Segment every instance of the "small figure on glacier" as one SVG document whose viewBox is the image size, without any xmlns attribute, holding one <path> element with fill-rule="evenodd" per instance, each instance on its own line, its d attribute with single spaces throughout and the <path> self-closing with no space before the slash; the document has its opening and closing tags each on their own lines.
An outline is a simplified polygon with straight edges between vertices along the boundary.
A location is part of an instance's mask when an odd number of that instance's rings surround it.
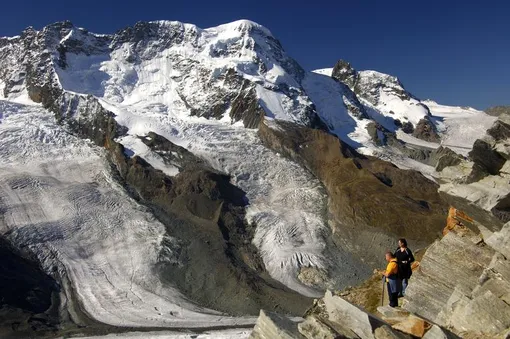
<svg viewBox="0 0 510 339">
<path fill-rule="evenodd" d="M 399 280 L 398 285 L 399 289 L 398 293 L 398 297 L 402 297 L 405 295 L 405 291 L 408 285 L 409 280 L 412 274 L 412 269 L 411 265 L 415 260 L 412 252 L 407 246 L 407 240 L 401 237 L 398 241 L 398 247 L 394 254 L 397 260 L 398 266 L 398 276 Z"/>
<path fill-rule="evenodd" d="M 398 285 L 398 265 L 397 260 L 392 252 L 388 251 L 385 256 L 388 263 L 385 271 L 382 273 L 385 277 L 386 285 L 390 302 L 389 307 L 398 307 L 398 294 L 399 290 Z"/>
</svg>

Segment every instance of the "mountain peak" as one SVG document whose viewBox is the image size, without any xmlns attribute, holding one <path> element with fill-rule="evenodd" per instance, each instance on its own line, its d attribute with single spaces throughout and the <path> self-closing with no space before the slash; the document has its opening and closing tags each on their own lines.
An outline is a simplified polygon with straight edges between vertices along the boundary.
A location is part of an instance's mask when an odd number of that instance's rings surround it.
<svg viewBox="0 0 510 339">
<path fill-rule="evenodd" d="M 245 19 L 234 21 L 229 23 L 223 24 L 216 27 L 209 28 L 206 30 L 229 31 L 236 31 L 244 33 L 248 33 L 256 31 L 263 33 L 265 35 L 273 37 L 271 31 L 265 27 L 253 21 Z"/>
<path fill-rule="evenodd" d="M 344 60 L 340 59 L 335 65 L 332 72 L 331 76 L 335 79 L 344 83 L 353 89 L 357 81 L 358 77 L 357 71 L 352 67 L 350 63 Z"/>
</svg>

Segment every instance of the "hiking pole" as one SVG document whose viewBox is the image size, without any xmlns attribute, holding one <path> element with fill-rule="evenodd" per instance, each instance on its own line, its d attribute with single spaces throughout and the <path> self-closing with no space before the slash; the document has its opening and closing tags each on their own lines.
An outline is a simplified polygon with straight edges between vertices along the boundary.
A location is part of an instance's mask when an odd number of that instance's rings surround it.
<svg viewBox="0 0 510 339">
<path fill-rule="evenodd" d="M 384 306 L 384 293 L 386 282 L 386 278 L 387 277 L 383 276 L 382 283 L 382 289 L 381 302 L 381 306 Z"/>
</svg>

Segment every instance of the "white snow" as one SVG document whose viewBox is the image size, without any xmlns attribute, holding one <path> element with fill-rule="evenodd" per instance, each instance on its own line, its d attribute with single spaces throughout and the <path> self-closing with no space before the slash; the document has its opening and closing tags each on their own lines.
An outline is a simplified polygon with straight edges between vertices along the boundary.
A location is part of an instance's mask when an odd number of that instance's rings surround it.
<svg viewBox="0 0 510 339">
<path fill-rule="evenodd" d="M 498 118 L 488 115 L 481 111 L 468 107 L 458 107 L 441 105 L 435 102 L 429 100 L 422 102 L 429 107 L 432 115 L 432 119 L 436 124 L 441 137 L 441 145 L 450 148 L 458 153 L 466 156 L 472 148 L 476 139 L 483 138 L 487 131 Z"/>
<path fill-rule="evenodd" d="M 324 75 L 331 77 L 332 76 L 333 68 L 326 68 L 322 69 L 318 69 L 311 71 L 314 73 Z"/>
<path fill-rule="evenodd" d="M 206 160 L 215 168 L 231 175 L 233 183 L 245 191 L 250 203 L 247 213 L 249 221 L 255 221 L 257 225 L 254 242 L 259 249 L 267 269 L 272 277 L 305 295 L 318 296 L 319 292 L 304 285 L 297 278 L 300 267 L 328 268 L 324 257 L 325 237 L 329 230 L 320 216 L 324 196 L 319 181 L 308 172 L 295 163 L 277 155 L 263 146 L 255 130 L 246 129 L 239 125 L 231 125 L 225 122 L 193 117 L 185 117 L 183 113 L 170 111 L 157 114 L 153 112 L 149 114 L 141 102 L 134 106 L 118 105 L 114 107 L 103 99 L 103 104 L 117 114 L 117 120 L 136 134 L 143 135 L 152 131 L 187 149 Z"/>
<path fill-rule="evenodd" d="M 310 98 L 315 105 L 318 113 L 322 120 L 327 124 L 331 131 L 342 140 L 355 148 L 372 149 L 374 146 L 366 129 L 366 125 L 371 121 L 367 119 L 360 119 L 353 116 L 349 113 L 344 103 L 347 99 L 344 92 L 345 90 L 343 86 L 329 76 L 310 72 L 306 76 L 301 84 Z"/>
<path fill-rule="evenodd" d="M 131 63 L 125 60 L 132 47 L 125 44 L 108 55 L 90 57 L 74 56 L 68 60 L 69 67 L 58 72 L 60 82 L 65 89 L 85 94 L 92 93 L 98 97 L 103 106 L 114 113 L 119 124 L 128 127 L 130 135 L 119 140 L 123 145 L 166 173 L 174 174 L 175 169 L 164 169 L 164 165 L 157 156 L 151 155 L 134 136 L 142 136 L 152 131 L 206 159 L 217 169 L 232 175 L 234 183 L 245 191 L 250 202 L 248 213 L 249 220 L 258 222 L 254 242 L 259 249 L 267 269 L 271 276 L 297 291 L 310 296 L 319 296 L 319 292 L 301 283 L 297 277 L 300 267 L 314 267 L 328 269 L 324 256 L 325 238 L 329 229 L 322 218 L 322 204 L 325 197 L 318 180 L 298 165 L 273 153 L 262 145 L 254 130 L 245 129 L 239 124 L 231 125 L 230 119 L 212 120 L 190 116 L 189 103 L 196 107 L 207 101 L 211 90 L 203 86 L 199 66 L 187 74 L 181 74 L 178 63 L 185 57 L 198 62 L 205 69 L 212 70 L 211 77 L 228 67 L 234 67 L 243 77 L 264 85 L 257 85 L 257 94 L 269 117 L 298 122 L 304 104 L 309 104 L 306 98 L 290 98 L 286 94 L 268 89 L 281 82 L 299 87 L 292 75 L 286 73 L 268 53 L 266 63 L 268 70 L 264 75 L 254 65 L 255 52 L 250 47 L 255 39 L 269 50 L 264 36 L 259 34 L 245 35 L 243 30 L 260 27 L 248 21 L 240 21 L 235 23 L 204 30 L 174 22 L 160 22 L 161 25 L 177 26 L 187 30 L 192 30 L 198 34 L 197 46 L 187 41 L 156 53 L 138 63 Z M 219 49 L 228 50 L 229 46 L 238 44 L 244 46 L 233 56 L 219 56 L 211 52 Z M 221 82 L 213 85 L 221 89 Z"/>
<path fill-rule="evenodd" d="M 149 147 L 143 143 L 139 136 L 132 135 L 127 135 L 116 141 L 120 143 L 125 147 L 125 151 L 131 152 L 133 154 L 127 154 L 130 156 L 138 155 L 144 159 L 153 167 L 163 172 L 169 176 L 174 176 L 179 173 L 179 169 L 175 166 L 169 164 L 165 164 L 164 160 L 157 154 L 151 151 Z"/>
</svg>

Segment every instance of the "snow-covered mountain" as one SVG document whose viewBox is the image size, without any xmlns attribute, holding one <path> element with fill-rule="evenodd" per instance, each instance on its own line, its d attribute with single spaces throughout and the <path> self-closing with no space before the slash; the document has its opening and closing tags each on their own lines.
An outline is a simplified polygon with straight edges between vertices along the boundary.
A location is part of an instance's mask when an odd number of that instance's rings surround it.
<svg viewBox="0 0 510 339">
<path fill-rule="evenodd" d="M 262 307 L 299 315 L 312 297 L 319 296 L 326 287 L 339 289 L 358 282 L 371 273 L 381 249 L 393 245 L 395 219 L 384 216 L 400 209 L 412 211 L 399 216 L 402 230 L 430 242 L 438 228 L 443 207 L 435 183 L 412 171 L 402 171 L 369 155 L 394 162 L 398 167 L 416 169 L 430 177 L 440 177 L 437 166 L 446 146 L 462 159 L 496 119 L 474 109 L 443 106 L 431 101 L 421 101 L 406 91 L 397 78 L 374 71 L 357 71 L 341 60 L 333 69 L 307 72 L 287 54 L 269 30 L 251 21 L 243 20 L 207 29 L 174 21 L 142 22 L 111 35 L 95 34 L 66 22 L 52 24 L 39 31 L 29 27 L 18 37 L 0 38 L 0 210 L 3 215 L 0 234 L 19 248 L 28 248 L 45 272 L 62 282 L 60 297 L 68 318 L 79 325 L 95 320 L 110 326 L 151 327 L 219 327 L 252 324 L 254 311 Z M 417 223 L 416 214 L 430 220 L 414 233 L 404 228 Z M 395 210 L 371 208 L 380 201 Z M 374 245 L 359 255 L 367 240 Z"/>
</svg>

